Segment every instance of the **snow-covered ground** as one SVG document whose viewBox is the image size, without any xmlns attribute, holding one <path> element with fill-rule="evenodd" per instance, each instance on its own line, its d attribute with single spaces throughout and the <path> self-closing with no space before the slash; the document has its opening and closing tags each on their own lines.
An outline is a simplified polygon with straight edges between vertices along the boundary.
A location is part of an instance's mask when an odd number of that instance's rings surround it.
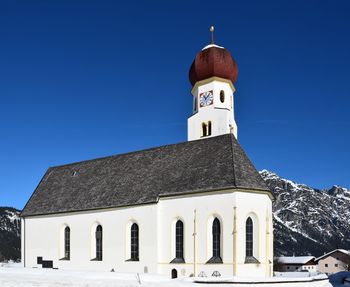
<svg viewBox="0 0 350 287">
<path fill-rule="evenodd" d="M 119 273 L 109 272 L 91 272 L 58 270 L 48 269 L 43 269 L 23 268 L 20 263 L 16 263 L 8 264 L 0 263 L 0 287 L 82 287 L 132 287 L 136 286 L 157 287 L 163 286 L 170 287 L 184 287 L 195 286 L 202 287 L 237 286 L 234 282 L 237 278 L 188 278 L 184 280 L 180 279 L 172 280 L 164 276 L 152 274 Z M 253 286 L 266 287 L 307 287 L 311 286 L 324 287 L 345 287 L 344 283 L 344 279 L 350 276 L 350 272 L 341 272 L 334 275 L 330 276 L 330 280 L 331 284 L 326 281 L 304 282 L 294 283 L 270 284 L 266 282 L 262 284 L 254 284 Z M 295 279 L 289 276 L 285 278 L 278 277 L 274 280 L 288 281 L 293 280 L 302 282 L 302 278 Z M 245 284 L 242 282 L 247 282 L 249 278 L 244 278 L 238 286 L 242 287 L 252 286 L 251 284 Z M 210 284 L 203 283 L 199 284 L 194 283 L 193 280 L 209 281 Z M 220 280 L 226 282 L 225 284 L 215 283 L 215 280 Z"/>
<path fill-rule="evenodd" d="M 161 286 L 178 287 L 190 286 L 192 283 L 180 280 L 172 280 L 163 276 L 150 274 L 123 273 L 103 272 L 91 272 L 71 271 L 48 269 L 40 269 L 24 268 L 19 264 L 0 264 L 0 286 L 5 287 L 74 287 L 132 287 L 136 286 L 157 287 Z"/>
</svg>

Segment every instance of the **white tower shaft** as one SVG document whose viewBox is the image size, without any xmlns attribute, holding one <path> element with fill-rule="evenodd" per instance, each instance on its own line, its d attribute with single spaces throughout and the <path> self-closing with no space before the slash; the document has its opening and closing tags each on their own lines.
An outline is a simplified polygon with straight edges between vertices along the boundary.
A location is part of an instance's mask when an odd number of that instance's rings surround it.
<svg viewBox="0 0 350 287">
<path fill-rule="evenodd" d="M 210 77 L 212 78 L 197 82 L 192 89 L 193 101 L 193 115 L 188 120 L 188 141 L 196 140 L 209 137 L 232 133 L 237 139 L 237 126 L 234 117 L 234 94 L 235 90 L 232 82 L 226 79 L 215 77 Z"/>
</svg>

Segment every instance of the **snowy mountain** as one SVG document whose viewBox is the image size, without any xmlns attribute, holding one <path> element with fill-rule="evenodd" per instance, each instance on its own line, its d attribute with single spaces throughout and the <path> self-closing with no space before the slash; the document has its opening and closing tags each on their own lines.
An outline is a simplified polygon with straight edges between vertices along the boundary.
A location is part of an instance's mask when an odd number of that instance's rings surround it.
<svg viewBox="0 0 350 287">
<path fill-rule="evenodd" d="M 287 179 L 281 178 L 277 174 L 263 169 L 260 174 L 276 197 L 273 207 L 274 217 L 274 242 L 276 255 L 312 255 L 317 256 L 336 248 L 350 249 L 350 190 L 338 186 L 334 186 L 330 189 L 319 190 L 303 184 L 299 184 Z"/>
<path fill-rule="evenodd" d="M 21 248 L 20 239 L 20 220 L 19 215 L 20 211 L 16 209 L 8 207 L 0 207 L 0 262 L 4 260 L 9 259 L 17 260 L 20 256 L 20 246 Z"/>
</svg>

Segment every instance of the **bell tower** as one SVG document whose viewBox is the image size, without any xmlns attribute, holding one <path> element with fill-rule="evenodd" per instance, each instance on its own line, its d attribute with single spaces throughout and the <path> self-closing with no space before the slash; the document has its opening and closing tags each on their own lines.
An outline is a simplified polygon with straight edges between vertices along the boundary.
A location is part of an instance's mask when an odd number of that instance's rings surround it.
<svg viewBox="0 0 350 287">
<path fill-rule="evenodd" d="M 192 85 L 193 105 L 193 115 L 188 120 L 188 141 L 194 140 L 231 133 L 237 138 L 237 126 L 234 117 L 234 94 L 235 90 L 234 85 L 238 75 L 238 67 L 230 52 L 223 47 L 214 44 L 214 26 L 210 27 L 211 35 L 211 43 L 202 49 L 196 56 L 190 68 L 189 75 L 190 81 Z"/>
</svg>

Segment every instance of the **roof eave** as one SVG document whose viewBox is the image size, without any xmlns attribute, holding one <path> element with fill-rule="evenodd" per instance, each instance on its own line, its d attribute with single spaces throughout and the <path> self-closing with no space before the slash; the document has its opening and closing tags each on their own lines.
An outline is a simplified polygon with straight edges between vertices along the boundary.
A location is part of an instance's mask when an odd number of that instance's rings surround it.
<svg viewBox="0 0 350 287">
<path fill-rule="evenodd" d="M 232 190 L 232 192 L 253 192 L 258 193 L 267 194 L 271 200 L 275 199 L 274 195 L 272 194 L 270 190 L 257 189 L 255 188 L 240 187 L 232 185 L 233 186 L 228 186 L 220 188 L 203 189 L 199 189 L 191 191 L 178 192 L 168 193 L 159 194 L 158 199 L 162 197 L 173 197 L 196 194 L 213 192 L 228 191 Z"/>
</svg>

